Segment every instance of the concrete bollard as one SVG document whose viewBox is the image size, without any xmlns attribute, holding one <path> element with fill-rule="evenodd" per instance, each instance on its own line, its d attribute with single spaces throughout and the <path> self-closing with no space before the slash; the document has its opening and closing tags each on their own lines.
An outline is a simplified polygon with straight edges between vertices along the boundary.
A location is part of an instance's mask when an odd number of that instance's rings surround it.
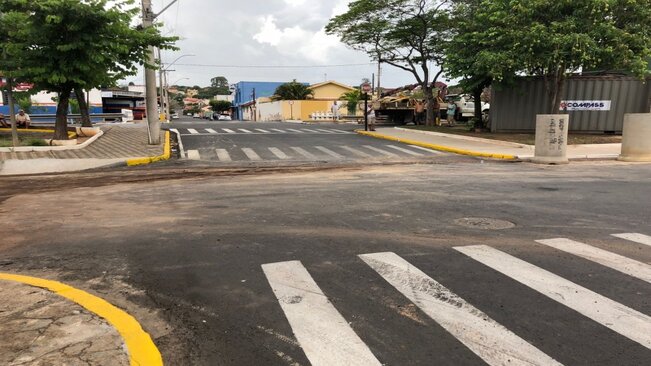
<svg viewBox="0 0 651 366">
<path fill-rule="evenodd" d="M 555 114 L 553 115 L 537 115 L 536 120 L 535 155 L 531 162 L 543 164 L 565 164 L 569 163 L 567 156 L 567 145 L 569 126 L 569 115 L 565 114 Z"/>
<path fill-rule="evenodd" d="M 633 114 L 625 114 L 623 127 L 622 150 L 618 160 L 632 162 L 651 162 L 651 113 L 637 113 Z"/>
</svg>

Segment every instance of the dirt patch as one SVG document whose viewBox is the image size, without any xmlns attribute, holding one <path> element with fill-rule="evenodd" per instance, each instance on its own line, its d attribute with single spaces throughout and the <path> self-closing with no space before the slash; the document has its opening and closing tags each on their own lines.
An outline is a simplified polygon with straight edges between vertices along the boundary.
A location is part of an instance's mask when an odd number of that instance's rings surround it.
<svg viewBox="0 0 651 366">
<path fill-rule="evenodd" d="M 456 126 L 454 127 L 440 126 L 429 127 L 425 126 L 405 126 L 410 129 L 460 135 L 474 137 L 505 141 L 530 145 L 535 145 L 535 133 L 503 133 L 479 132 L 469 131 L 467 127 L 463 126 Z M 571 133 L 568 137 L 568 145 L 593 144 L 621 143 L 622 139 L 622 135 L 588 134 Z"/>
</svg>

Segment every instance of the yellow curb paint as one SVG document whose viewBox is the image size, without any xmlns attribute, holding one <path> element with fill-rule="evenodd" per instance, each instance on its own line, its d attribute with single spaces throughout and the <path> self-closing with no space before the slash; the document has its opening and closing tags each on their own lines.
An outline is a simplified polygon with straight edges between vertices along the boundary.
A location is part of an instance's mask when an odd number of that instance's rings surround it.
<svg viewBox="0 0 651 366">
<path fill-rule="evenodd" d="M 3 273 L 0 273 L 0 280 L 14 281 L 36 287 L 43 288 L 68 299 L 78 304 L 93 313 L 103 318 L 115 328 L 124 340 L 129 354 L 130 362 L 131 366 L 158 366 L 163 365 L 162 357 L 159 351 L 148 334 L 144 331 L 139 323 L 130 315 L 104 300 L 88 293 L 59 282 L 27 276 Z"/>
<path fill-rule="evenodd" d="M 476 152 L 468 150 L 454 148 L 441 145 L 431 144 L 413 140 L 399 138 L 391 136 L 379 134 L 379 133 L 356 130 L 358 134 L 372 137 L 382 139 L 404 143 L 406 144 L 418 146 L 435 150 L 449 152 L 464 155 L 488 158 L 508 160 L 517 160 L 517 157 L 513 155 Z"/>
<path fill-rule="evenodd" d="M 168 130 L 165 135 L 164 151 L 162 155 L 151 157 L 128 159 L 126 162 L 128 166 L 134 166 L 150 164 L 154 162 L 169 160 L 171 156 L 171 146 L 170 133 Z"/>
</svg>

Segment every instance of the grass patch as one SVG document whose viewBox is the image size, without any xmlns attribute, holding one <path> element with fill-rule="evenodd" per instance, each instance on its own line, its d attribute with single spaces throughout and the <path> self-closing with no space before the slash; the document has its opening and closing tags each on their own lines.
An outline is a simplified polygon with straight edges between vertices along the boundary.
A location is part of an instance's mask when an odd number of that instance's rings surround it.
<svg viewBox="0 0 651 366">
<path fill-rule="evenodd" d="M 460 135 L 512 142 L 530 145 L 535 145 L 535 133 L 504 133 L 478 132 L 470 131 L 465 125 L 453 126 L 455 127 L 441 126 L 404 126 L 405 128 L 410 129 Z M 584 134 L 570 133 L 568 139 L 568 145 L 590 144 L 621 143 L 622 137 L 615 135 L 591 134 Z"/>
<path fill-rule="evenodd" d="M 52 138 L 50 134 L 38 133 L 30 133 L 29 135 L 21 134 L 20 133 L 18 137 L 19 141 L 19 146 L 48 146 L 46 139 Z M 0 147 L 13 147 L 11 133 L 0 132 Z"/>
</svg>

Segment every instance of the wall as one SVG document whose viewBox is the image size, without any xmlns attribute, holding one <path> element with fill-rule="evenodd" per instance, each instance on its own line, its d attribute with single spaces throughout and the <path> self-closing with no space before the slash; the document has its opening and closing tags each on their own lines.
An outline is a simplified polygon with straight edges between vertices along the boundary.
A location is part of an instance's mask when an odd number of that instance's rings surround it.
<svg viewBox="0 0 651 366">
<path fill-rule="evenodd" d="M 319 112 L 324 113 L 330 113 L 334 102 L 330 101 L 301 100 L 297 101 L 293 101 L 293 105 L 288 101 L 278 101 L 274 102 L 258 103 L 258 110 L 260 121 L 271 121 L 288 120 L 292 119 L 307 121 L 312 119 L 311 114 Z M 345 103 L 339 102 L 340 115 L 345 115 L 346 113 Z"/>
<path fill-rule="evenodd" d="M 258 108 L 258 112 L 260 117 L 260 121 L 265 121 L 263 122 L 272 121 L 280 121 L 284 120 L 282 108 L 282 102 L 278 101 L 279 102 L 257 103 Z"/>
<path fill-rule="evenodd" d="M 336 84 L 330 83 L 314 88 L 314 99 L 321 99 L 338 100 L 341 96 L 341 95 L 354 89 L 345 88 Z"/>
<path fill-rule="evenodd" d="M 633 77 L 609 76 L 578 76 L 567 79 L 563 100 L 611 100 L 611 111 L 567 111 L 570 116 L 570 130 L 574 131 L 603 133 L 608 132 L 621 133 L 623 126 L 623 118 L 625 113 L 640 113 L 649 112 L 651 97 L 651 78 L 646 83 Z M 538 78 L 523 78 L 512 87 L 504 88 L 497 85 L 492 88 L 490 117 L 492 131 L 535 131 L 535 114 L 547 114 L 548 102 L 544 81 Z"/>
</svg>

